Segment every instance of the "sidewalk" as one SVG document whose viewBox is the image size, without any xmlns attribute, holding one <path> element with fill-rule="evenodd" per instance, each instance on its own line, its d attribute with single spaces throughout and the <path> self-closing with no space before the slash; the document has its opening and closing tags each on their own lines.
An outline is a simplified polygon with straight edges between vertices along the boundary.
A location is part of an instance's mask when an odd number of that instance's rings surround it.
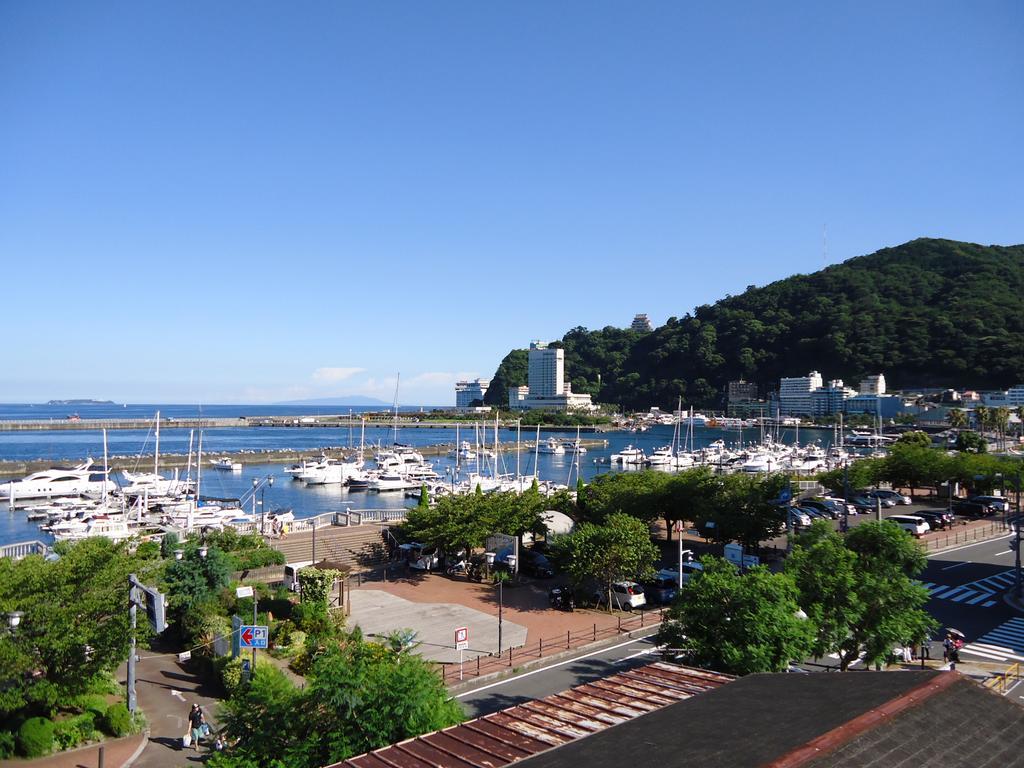
<svg viewBox="0 0 1024 768">
<path fill-rule="evenodd" d="M 150 734 L 149 741 L 139 758 L 132 764 L 134 768 L 161 768 L 199 764 L 208 751 L 204 746 L 200 751 L 182 750 L 182 737 L 186 731 L 188 711 L 194 702 L 202 706 L 211 725 L 215 724 L 219 691 L 198 677 L 187 664 L 180 664 L 177 660 L 176 650 L 158 646 L 150 650 L 141 650 L 137 671 L 137 693 L 139 706 L 147 718 Z M 124 680 L 125 669 L 121 667 L 119 679 Z"/>
<path fill-rule="evenodd" d="M 145 737 L 142 733 L 123 738 L 109 740 L 99 745 L 92 745 L 32 760 L 22 759 L 13 759 L 0 761 L 0 768 L 98 768 L 100 748 L 102 747 L 104 754 L 104 768 L 126 768 L 130 765 L 138 765 L 131 761 L 145 744 Z"/>
</svg>

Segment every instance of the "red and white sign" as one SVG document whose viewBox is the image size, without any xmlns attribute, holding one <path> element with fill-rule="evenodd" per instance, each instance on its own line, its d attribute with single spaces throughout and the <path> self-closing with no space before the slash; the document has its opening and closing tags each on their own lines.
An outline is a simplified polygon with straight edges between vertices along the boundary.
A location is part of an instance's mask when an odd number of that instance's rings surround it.
<svg viewBox="0 0 1024 768">
<path fill-rule="evenodd" d="M 463 650 L 468 649 L 469 642 L 468 641 L 468 627 L 460 627 L 455 630 L 455 645 L 457 650 Z"/>
</svg>

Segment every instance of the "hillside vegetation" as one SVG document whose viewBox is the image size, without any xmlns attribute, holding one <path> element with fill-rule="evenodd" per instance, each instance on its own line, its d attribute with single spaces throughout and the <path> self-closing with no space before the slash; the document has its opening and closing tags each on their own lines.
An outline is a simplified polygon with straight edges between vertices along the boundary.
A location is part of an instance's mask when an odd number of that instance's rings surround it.
<svg viewBox="0 0 1024 768">
<path fill-rule="evenodd" d="M 809 275 L 796 275 L 701 307 L 644 335 L 609 326 L 601 330 L 571 329 L 560 342 L 566 351 L 566 369 L 575 391 L 592 393 L 597 401 L 636 408 L 673 406 L 678 397 L 698 407 L 722 404 L 726 382 L 741 378 L 758 383 L 763 391 L 777 385 L 779 377 L 805 375 L 811 369 L 853 385 L 865 375 L 882 372 L 891 387 L 944 387 L 1003 388 L 1024 381 L 1024 315 L 1020 308 L 1024 288 L 1024 246 L 988 246 L 937 239 L 920 239 L 835 265 Z M 493 405 L 507 402 L 506 386 L 526 384 L 525 351 L 515 349 L 501 362 L 486 400 Z"/>
</svg>

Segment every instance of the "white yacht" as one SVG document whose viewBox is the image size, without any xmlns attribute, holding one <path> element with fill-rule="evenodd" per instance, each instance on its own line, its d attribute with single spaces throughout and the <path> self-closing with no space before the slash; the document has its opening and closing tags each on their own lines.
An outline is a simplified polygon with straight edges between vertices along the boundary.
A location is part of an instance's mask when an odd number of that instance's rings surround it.
<svg viewBox="0 0 1024 768">
<path fill-rule="evenodd" d="M 124 516 L 110 517 L 101 515 L 91 517 L 66 521 L 53 526 L 50 531 L 57 541 L 74 541 L 97 536 L 108 538 L 116 542 L 129 538 L 135 534 Z"/>
<path fill-rule="evenodd" d="M 242 463 L 233 461 L 230 457 L 222 457 L 220 458 L 210 460 L 213 468 L 220 470 L 231 471 L 242 471 Z"/>
<path fill-rule="evenodd" d="M 537 449 L 539 453 L 554 455 L 565 455 L 565 447 L 554 438 L 549 438 L 548 440 L 540 444 Z"/>
<path fill-rule="evenodd" d="M 362 470 L 364 462 L 361 458 L 351 461 L 328 458 L 309 467 L 297 475 L 297 479 L 302 480 L 308 485 L 345 484 Z"/>
<path fill-rule="evenodd" d="M 140 496 L 145 494 L 152 498 L 177 496 L 193 491 L 195 485 L 193 481 L 180 479 L 176 469 L 172 478 L 167 478 L 160 474 L 152 472 L 142 472 L 134 473 L 127 470 L 121 470 L 121 474 L 127 484 L 120 489 L 125 496 Z"/>
<path fill-rule="evenodd" d="M 13 480 L 0 484 L 0 497 L 6 497 L 13 506 L 21 500 L 40 499 L 80 496 L 101 496 L 118 490 L 116 484 L 109 478 L 107 470 L 95 468 L 92 458 L 72 468 L 54 467 L 31 474 L 20 480 Z"/>
<path fill-rule="evenodd" d="M 622 451 L 611 455 L 611 461 L 623 464 L 642 464 L 646 462 L 646 457 L 642 449 L 635 447 L 631 445 L 627 445 Z"/>
</svg>

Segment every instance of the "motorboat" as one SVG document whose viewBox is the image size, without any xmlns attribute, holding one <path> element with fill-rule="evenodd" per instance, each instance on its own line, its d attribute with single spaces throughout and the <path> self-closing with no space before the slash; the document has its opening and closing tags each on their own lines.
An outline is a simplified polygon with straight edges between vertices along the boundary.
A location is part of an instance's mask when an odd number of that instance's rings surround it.
<svg viewBox="0 0 1024 768">
<path fill-rule="evenodd" d="M 91 458 L 86 461 L 73 467 L 54 467 L 31 474 L 20 480 L 13 480 L 0 484 L 0 497 L 7 497 L 11 505 L 16 506 L 19 500 L 48 499 L 62 497 L 91 496 L 100 496 L 117 491 L 117 485 L 110 479 L 108 470 L 96 468 Z"/>
<path fill-rule="evenodd" d="M 241 471 L 243 467 L 240 462 L 236 462 L 229 457 L 221 457 L 221 458 L 209 460 L 214 469 L 228 471 Z"/>
<path fill-rule="evenodd" d="M 641 464 L 646 461 L 646 457 L 642 449 L 628 445 L 621 451 L 612 455 L 610 461 L 623 464 Z"/>
<path fill-rule="evenodd" d="M 125 496 L 136 496 L 147 495 L 151 498 L 162 497 L 172 497 L 194 491 L 194 481 L 180 479 L 176 469 L 173 478 L 167 478 L 160 474 L 151 472 L 141 472 L 135 473 L 125 470 L 121 470 L 121 474 L 127 484 L 120 489 Z"/>
<path fill-rule="evenodd" d="M 363 469 L 364 462 L 361 458 L 353 461 L 346 461 L 328 458 L 305 470 L 296 478 L 303 481 L 308 485 L 344 484 L 351 478 Z"/>
<path fill-rule="evenodd" d="M 136 531 L 130 527 L 127 520 L 124 516 L 110 517 L 102 514 L 82 519 L 77 519 L 57 524 L 49 530 L 57 541 L 75 541 L 93 537 L 104 537 L 116 542 L 129 538 L 134 535 Z"/>
<path fill-rule="evenodd" d="M 577 439 L 577 440 L 564 441 L 563 445 L 566 451 L 579 455 L 587 453 L 587 449 L 582 445 L 581 441 Z"/>
<path fill-rule="evenodd" d="M 549 438 L 548 440 L 538 446 L 538 453 L 553 455 L 564 455 L 566 451 L 564 446 L 558 441 L 553 438 Z"/>
</svg>

